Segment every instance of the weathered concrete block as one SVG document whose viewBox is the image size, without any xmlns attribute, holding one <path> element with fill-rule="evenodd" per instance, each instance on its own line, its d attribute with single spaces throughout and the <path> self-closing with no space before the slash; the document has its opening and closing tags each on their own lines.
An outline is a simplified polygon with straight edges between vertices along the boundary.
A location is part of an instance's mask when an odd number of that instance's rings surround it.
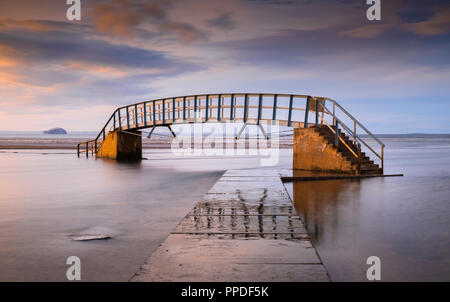
<svg viewBox="0 0 450 302">
<path fill-rule="evenodd" d="M 313 128 L 294 128 L 293 163 L 293 169 L 301 170 L 318 171 L 344 173 L 356 174 L 357 170 L 337 149 L 324 138 Z"/>
<path fill-rule="evenodd" d="M 108 158 L 118 160 L 142 160 L 142 137 L 140 131 L 111 131 L 106 137 L 105 141 L 102 144 L 97 154 L 97 158 Z"/>
</svg>

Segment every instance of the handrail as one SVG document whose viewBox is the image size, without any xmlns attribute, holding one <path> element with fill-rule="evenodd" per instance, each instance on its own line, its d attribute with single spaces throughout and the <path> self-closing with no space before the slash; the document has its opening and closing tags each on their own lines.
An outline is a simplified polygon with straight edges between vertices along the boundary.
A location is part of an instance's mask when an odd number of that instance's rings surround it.
<svg viewBox="0 0 450 302">
<path fill-rule="evenodd" d="M 384 152 L 385 144 L 373 134 L 360 122 L 352 115 L 346 110 L 338 103 L 334 100 L 326 97 L 324 98 L 319 97 L 315 97 L 323 100 L 324 101 L 330 101 L 335 106 L 339 109 L 349 118 L 355 123 L 354 132 L 338 118 L 336 112 L 332 113 L 329 109 L 325 107 L 329 114 L 335 119 L 339 121 L 339 122 L 353 138 L 353 139 L 359 143 L 361 143 L 366 147 L 381 160 L 381 169 L 384 170 Z M 381 149 L 381 154 L 378 154 L 364 139 L 357 135 L 356 130 L 356 124 L 370 136 L 373 139 L 380 145 Z"/>
<path fill-rule="evenodd" d="M 373 134 L 363 125 L 355 118 L 349 113 L 338 103 L 334 100 L 329 98 L 323 98 L 335 104 L 340 109 L 350 118 L 356 122 L 361 128 L 381 145 L 385 146 L 386 145 Z"/>
<path fill-rule="evenodd" d="M 360 150 L 361 143 L 380 159 L 382 169 L 384 164 L 384 143 L 374 135 L 352 115 L 333 99 L 326 97 L 279 93 L 224 93 L 189 95 L 155 99 L 122 106 L 116 108 L 94 140 L 77 144 L 78 154 L 80 154 L 80 147 L 86 147 L 86 152 L 91 151 L 97 153 L 109 131 L 117 129 L 139 129 L 176 123 L 197 122 L 196 110 L 204 111 L 205 115 L 204 122 L 234 120 L 247 122 L 255 122 L 259 124 L 260 120 L 267 120 L 284 122 L 288 127 L 307 127 L 311 125 L 308 121 L 309 111 L 316 112 L 316 127 L 319 120 L 319 111 L 322 112 L 322 124 L 324 120 L 324 113 L 331 117 L 334 125 L 336 121 L 354 141 Z M 381 146 L 381 156 L 356 133 L 357 125 Z M 336 109 L 354 122 L 354 130 L 345 124 Z M 273 104 L 263 104 L 263 99 L 267 97 L 273 97 Z M 303 120 L 295 117 L 299 110 L 306 112 Z M 287 119 L 277 118 L 278 111 L 287 113 Z M 262 111 L 271 110 L 270 118 L 263 118 Z M 301 108 L 297 106 L 300 97 L 307 105 Z M 250 110 L 257 111 L 257 117 L 249 117 Z M 334 106 L 332 111 L 326 106 L 326 102 L 331 102 Z M 315 101 L 316 109 L 310 107 L 311 101 Z M 230 115 L 225 117 L 224 110 L 230 110 Z M 280 104 L 282 99 L 290 105 Z M 239 105 L 238 98 L 244 98 Z M 224 100 L 230 100 L 227 105 Z M 236 109 L 240 110 L 239 115 Z M 335 132 L 338 133 L 338 127 Z"/>
<path fill-rule="evenodd" d="M 322 108 L 323 108 L 327 111 L 329 115 L 333 116 L 333 118 L 339 122 L 339 125 L 343 126 L 348 133 L 355 141 L 359 141 L 357 139 L 345 123 L 334 115 L 325 105 L 321 104 Z"/>
<path fill-rule="evenodd" d="M 327 126 L 335 135 L 337 135 L 338 138 L 347 148 L 355 157 L 356 158 L 358 159 L 358 156 L 353 149 L 348 146 L 348 145 L 344 140 L 342 137 L 337 134 L 336 134 L 336 130 L 334 129 L 325 121 L 325 122 Z"/>
</svg>

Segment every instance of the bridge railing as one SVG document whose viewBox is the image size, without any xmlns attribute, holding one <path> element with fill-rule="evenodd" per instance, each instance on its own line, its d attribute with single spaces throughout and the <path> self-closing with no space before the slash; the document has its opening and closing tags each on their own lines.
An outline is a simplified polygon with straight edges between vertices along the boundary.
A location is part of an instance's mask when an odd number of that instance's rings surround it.
<svg viewBox="0 0 450 302">
<path fill-rule="evenodd" d="M 221 122 L 232 121 L 258 125 L 262 121 L 276 122 L 281 126 L 294 127 L 292 128 L 315 126 L 326 123 L 332 125 L 332 130 L 336 126 L 352 137 L 358 149 L 351 146 L 347 146 L 351 152 L 358 154 L 361 150 L 361 145 L 363 145 L 381 160 L 381 167 L 383 167 L 384 157 L 384 144 L 335 101 L 330 98 L 291 94 L 247 93 L 224 93 L 220 94 L 208 94 L 181 96 L 146 101 L 117 108 L 94 140 L 78 144 L 78 155 L 86 153 L 96 154 L 109 132 L 115 130 L 137 130 L 152 127 L 199 122 Z M 378 151 L 367 140 L 362 138 L 360 134 L 365 134 L 375 142 L 382 149 Z M 336 135 L 336 144 L 340 142 L 346 145 L 348 144 Z M 352 128 L 346 125 L 351 123 Z"/>
<path fill-rule="evenodd" d="M 94 140 L 78 144 L 78 154 L 86 153 L 86 157 L 92 152 L 96 153 L 109 132 L 113 130 L 135 130 L 158 126 L 198 122 L 216 122 L 233 121 L 251 124 L 259 124 L 261 120 L 270 121 L 279 121 L 281 126 L 298 127 L 303 125 L 303 114 L 298 113 L 305 110 L 304 104 L 308 96 L 304 95 L 278 94 L 238 93 L 229 93 L 227 94 L 208 94 L 183 96 L 153 100 L 138 103 L 117 108 L 110 117 L 105 125 Z"/>
<path fill-rule="evenodd" d="M 338 129 L 345 133 L 353 140 L 354 146 L 346 146 L 356 158 L 360 161 L 360 155 L 356 154 L 362 151 L 366 151 L 375 156 L 375 160 L 380 166 L 383 171 L 384 169 L 384 158 L 385 144 L 365 127 L 365 126 L 333 99 L 327 98 L 315 97 L 320 100 L 319 104 L 323 109 L 322 116 L 320 119 L 322 124 L 326 124 L 336 136 L 336 140 L 340 141 L 346 145 L 343 139 L 338 137 L 338 136 L 334 129 Z"/>
</svg>

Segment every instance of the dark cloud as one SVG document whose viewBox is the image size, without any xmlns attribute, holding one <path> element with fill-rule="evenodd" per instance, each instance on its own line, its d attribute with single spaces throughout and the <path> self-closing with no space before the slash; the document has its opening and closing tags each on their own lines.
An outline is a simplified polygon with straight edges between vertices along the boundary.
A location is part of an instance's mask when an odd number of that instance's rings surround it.
<svg viewBox="0 0 450 302">
<path fill-rule="evenodd" d="M 258 5 L 294 5 L 304 1 L 294 0 L 244 0 L 247 2 Z"/>
<path fill-rule="evenodd" d="M 103 64 L 110 66 L 137 68 L 165 68 L 176 63 L 169 59 L 161 52 L 142 49 L 125 45 L 120 45 L 112 44 L 104 40 L 94 39 L 86 39 L 77 34 L 68 34 L 60 35 L 61 39 L 55 38 L 59 35 L 25 35 L 19 36 L 2 33 L 0 35 L 0 45 L 6 45 L 15 49 L 22 59 L 28 63 L 37 63 L 42 64 L 54 62 L 79 61 L 88 63 Z"/>
<path fill-rule="evenodd" d="M 231 29 L 235 28 L 235 24 L 232 19 L 231 17 L 232 13 L 230 12 L 220 13 L 216 18 L 211 19 L 207 21 L 207 25 L 218 28 L 224 30 L 231 30 Z"/>
<path fill-rule="evenodd" d="M 357 39 L 329 29 L 319 30 L 286 30 L 262 37 L 216 43 L 209 46 L 216 50 L 226 50 L 237 64 L 252 66 L 265 66 L 271 68 L 285 68 L 289 70 L 303 70 L 317 66 L 326 70 L 328 62 L 330 68 L 341 67 L 347 70 L 364 66 L 368 68 L 376 68 L 376 62 L 389 62 L 401 64 L 409 64 L 413 66 L 427 66 L 435 68 L 443 68 L 450 65 L 450 58 L 447 54 L 450 50 L 450 34 L 445 37 L 420 37 L 398 29 L 370 39 Z"/>
<path fill-rule="evenodd" d="M 35 23 L 32 28 L 21 26 L 8 27 L 0 32 L 0 66 L 2 66 L 0 81 L 5 80 L 23 87 L 56 88 L 60 93 L 54 93 L 38 100 L 43 105 L 84 103 L 100 104 L 109 103 L 122 104 L 125 97 L 146 96 L 151 90 L 152 82 L 163 78 L 204 69 L 202 65 L 174 57 L 165 52 L 135 47 L 121 43 L 114 43 L 98 38 L 93 30 L 80 25 L 69 26 L 64 22 L 40 22 L 46 25 L 52 25 L 44 31 L 35 32 Z M 64 93 L 63 97 L 59 94 Z"/>
<path fill-rule="evenodd" d="M 401 25 L 401 28 L 411 31 L 419 35 L 428 36 L 432 36 L 446 34 L 450 32 L 450 5 L 448 5 L 444 8 L 441 8 L 428 18 L 422 21 L 405 23 Z"/>
<path fill-rule="evenodd" d="M 416 0 L 392 0 L 388 1 L 382 1 L 381 8 L 381 21 L 377 23 L 384 25 L 376 28 L 364 19 L 360 21 L 360 26 L 347 31 L 348 35 L 358 38 L 373 38 L 391 31 L 401 30 L 408 31 L 421 36 L 429 36 L 446 34 L 450 33 L 450 2 L 442 0 L 432 0 L 428 1 Z"/>
</svg>

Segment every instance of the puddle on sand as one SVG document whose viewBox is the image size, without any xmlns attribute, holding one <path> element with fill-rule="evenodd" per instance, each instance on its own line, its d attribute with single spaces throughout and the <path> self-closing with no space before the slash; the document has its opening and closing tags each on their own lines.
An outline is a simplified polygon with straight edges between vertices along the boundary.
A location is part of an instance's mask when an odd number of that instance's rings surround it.
<svg viewBox="0 0 450 302">
<path fill-rule="evenodd" d="M 112 237 L 107 235 L 70 235 L 69 237 L 74 241 L 84 241 L 101 240 L 105 240 L 112 239 Z"/>
</svg>

